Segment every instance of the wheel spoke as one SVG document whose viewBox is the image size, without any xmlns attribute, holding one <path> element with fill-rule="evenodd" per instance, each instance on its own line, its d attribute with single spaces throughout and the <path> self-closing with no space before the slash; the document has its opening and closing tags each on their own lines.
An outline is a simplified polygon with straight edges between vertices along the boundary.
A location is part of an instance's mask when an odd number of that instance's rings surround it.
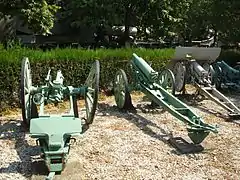
<svg viewBox="0 0 240 180">
<path fill-rule="evenodd" d="M 175 81 L 173 73 L 172 74 L 171 70 L 167 69 L 168 70 L 165 70 L 161 72 L 159 78 L 161 82 L 162 80 L 162 84 L 160 84 L 162 87 L 170 93 L 173 94 L 175 94 Z"/>
<path fill-rule="evenodd" d="M 117 105 L 120 109 L 127 108 L 128 104 L 128 100 L 130 103 L 130 99 L 128 99 L 130 96 L 131 95 L 126 93 L 129 93 L 127 87 L 128 84 L 126 75 L 124 71 L 122 70 L 118 70 L 116 74 L 114 80 L 114 93 L 115 101 Z"/>
<path fill-rule="evenodd" d="M 90 95 L 92 94 L 87 93 L 86 97 L 88 101 L 89 99 L 90 103 L 92 103 L 93 105 L 94 100 L 92 96 Z"/>
<path fill-rule="evenodd" d="M 85 96 L 86 118 L 86 124 L 90 124 L 94 121 L 93 120 L 97 106 L 98 95 L 99 83 L 99 78 L 100 68 L 99 61 L 95 61 L 95 62 L 92 66 L 90 70 L 89 74 L 85 82 L 85 84 L 88 88 L 88 91 Z"/>
</svg>

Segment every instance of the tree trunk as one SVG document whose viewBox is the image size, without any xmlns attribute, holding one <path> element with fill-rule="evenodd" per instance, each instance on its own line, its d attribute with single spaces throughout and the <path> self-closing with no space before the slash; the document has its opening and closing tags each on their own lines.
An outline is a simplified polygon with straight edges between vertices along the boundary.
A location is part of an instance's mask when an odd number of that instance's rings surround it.
<svg viewBox="0 0 240 180">
<path fill-rule="evenodd" d="M 123 41 L 126 48 L 127 47 L 129 46 L 129 31 L 130 27 L 131 15 L 131 5 L 129 4 L 128 3 L 125 7 L 125 17 L 124 21 L 125 29 Z"/>
</svg>

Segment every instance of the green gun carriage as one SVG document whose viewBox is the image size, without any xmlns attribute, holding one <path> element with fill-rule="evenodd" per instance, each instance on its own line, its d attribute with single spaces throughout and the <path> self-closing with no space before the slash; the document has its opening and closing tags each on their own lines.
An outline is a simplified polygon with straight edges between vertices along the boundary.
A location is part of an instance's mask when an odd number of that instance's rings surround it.
<svg viewBox="0 0 240 180">
<path fill-rule="evenodd" d="M 63 83 L 64 78 L 61 71 L 57 71 L 56 79 L 52 81 L 51 71 L 50 69 L 45 80 L 47 84 L 40 86 L 33 86 L 30 65 L 28 58 L 23 58 L 22 62 L 20 96 L 21 100 L 22 116 L 24 125 L 29 129 L 30 135 L 32 138 L 36 138 L 37 143 L 41 148 L 44 160 L 49 170 L 49 174 L 46 179 L 53 179 L 56 172 L 61 172 L 64 168 L 66 164 L 70 149 L 70 145 L 75 136 L 80 136 L 84 129 L 88 127 L 93 121 L 97 106 L 99 86 L 99 74 L 100 68 L 99 61 L 95 61 L 92 65 L 90 72 L 83 86 L 76 88 L 69 86 L 64 86 Z M 68 113 L 58 114 L 50 114 L 44 113 L 44 106 L 51 103 L 55 104 L 63 101 L 65 98 L 69 98 L 70 104 L 70 109 Z M 81 118 L 79 113 L 77 101 L 78 97 L 83 97 L 85 102 L 85 112 Z M 39 113 L 37 106 L 40 106 Z"/>
<path fill-rule="evenodd" d="M 223 89 L 230 89 L 234 91 L 240 91 L 240 65 L 236 65 L 235 67 L 232 67 L 229 65 L 224 61 L 218 61 L 220 62 L 213 63 L 212 66 L 213 67 L 212 78 L 213 82 L 211 83 L 214 84 L 216 88 L 220 90 Z"/>
<path fill-rule="evenodd" d="M 114 83 L 114 88 L 113 86 L 115 100 L 118 108 L 123 109 L 127 109 L 133 106 L 132 105 L 130 91 L 140 91 L 144 93 L 152 102 L 162 107 L 175 117 L 186 124 L 187 126 L 188 135 L 194 144 L 200 144 L 208 135 L 211 132 L 218 133 L 217 128 L 204 122 L 202 118 L 195 113 L 185 104 L 173 95 L 175 91 L 175 79 L 173 74 L 171 70 L 167 69 L 161 72 L 161 73 L 154 71 L 148 63 L 140 57 L 133 53 L 133 57 L 130 63 L 131 71 L 130 76 L 133 82 L 129 83 L 127 76 L 123 69 L 118 70 L 115 76 Z"/>
</svg>

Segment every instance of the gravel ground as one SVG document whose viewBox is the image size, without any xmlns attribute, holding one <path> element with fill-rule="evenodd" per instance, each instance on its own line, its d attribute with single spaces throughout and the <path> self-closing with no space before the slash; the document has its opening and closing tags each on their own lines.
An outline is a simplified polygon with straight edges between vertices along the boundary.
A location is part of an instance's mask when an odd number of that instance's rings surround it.
<svg viewBox="0 0 240 180">
<path fill-rule="evenodd" d="M 82 136 L 78 138 L 75 144 L 71 147 L 69 159 L 66 167 L 62 174 L 55 176 L 55 180 L 66 179 L 70 180 L 89 179 L 149 179 L 184 179 L 182 180 L 214 179 L 218 180 L 225 179 L 240 179 L 240 125 L 227 120 L 225 116 L 226 112 L 214 103 L 208 100 L 203 100 L 197 104 L 190 101 L 193 97 L 189 95 L 183 98 L 184 102 L 191 106 L 195 112 L 203 117 L 206 122 L 219 125 L 219 133 L 215 134 L 211 133 L 202 144 L 205 150 L 199 153 L 181 154 L 166 141 L 171 137 L 181 137 L 190 142 L 184 125 L 168 113 L 160 109 L 148 109 L 149 102 L 143 101 L 142 96 L 133 97 L 137 112 L 119 112 L 114 103 L 113 96 L 99 102 L 99 107 L 94 122 L 91 126 Z M 40 159 L 38 146 L 36 147 L 35 140 L 29 137 L 23 130 L 20 125 L 21 121 L 21 114 L 18 112 L 10 116 L 0 117 L 0 147 L 1 151 L 0 156 L 0 179 L 4 180 L 19 179 L 17 180 L 32 179 L 43 179 L 47 172 L 44 162 Z M 232 99 L 236 100 L 237 96 L 231 96 Z"/>
</svg>

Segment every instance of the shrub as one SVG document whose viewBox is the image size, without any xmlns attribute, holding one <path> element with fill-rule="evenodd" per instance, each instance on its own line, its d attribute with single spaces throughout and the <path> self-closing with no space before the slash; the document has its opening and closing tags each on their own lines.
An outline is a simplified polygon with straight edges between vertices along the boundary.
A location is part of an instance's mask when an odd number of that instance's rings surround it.
<svg viewBox="0 0 240 180">
<path fill-rule="evenodd" d="M 100 60 L 100 88 L 104 90 L 109 87 L 109 86 L 113 80 L 116 70 L 121 68 L 128 73 L 129 68 L 127 66 L 132 57 L 132 53 L 135 53 L 147 61 L 156 71 L 161 71 L 173 56 L 175 51 L 174 49 L 113 49 L 99 49 L 95 50 L 73 49 L 69 48 L 63 49 L 55 49 L 44 52 L 41 50 L 34 50 L 26 48 L 22 48 L 19 46 L 5 50 L 0 45 L 0 96 L 1 100 L 0 107 L 0 111 L 7 107 L 19 107 L 19 91 L 20 81 L 21 61 L 23 57 L 28 57 L 30 61 L 32 71 L 33 83 L 34 86 L 38 85 L 42 85 L 50 67 L 53 71 L 52 72 L 53 78 L 55 78 L 55 74 L 58 69 L 61 69 L 65 78 L 64 83 L 66 85 L 71 85 L 75 87 L 79 87 L 84 83 L 93 62 L 96 60 Z M 218 60 L 224 60 L 231 66 L 235 65 L 240 59 L 240 51 L 234 50 L 222 50 Z"/>
<path fill-rule="evenodd" d="M 153 50 L 149 49 L 117 49 L 113 50 L 109 49 L 85 50 L 81 49 L 72 49 L 68 48 L 64 49 L 55 49 L 44 52 L 41 50 L 32 50 L 30 49 L 17 47 L 17 48 L 6 50 L 0 48 L 0 95 L 1 99 L 0 108 L 3 109 L 7 107 L 19 107 L 19 91 L 20 81 L 21 61 L 23 57 L 28 57 L 30 61 L 33 81 L 33 86 L 40 85 L 43 83 L 49 69 L 50 68 L 53 70 L 52 75 L 60 68 L 65 78 L 64 83 L 66 85 L 70 85 L 77 87 L 84 83 L 93 62 L 96 60 L 100 60 L 100 88 L 102 89 L 107 88 L 112 81 L 117 69 L 121 68 L 127 71 L 127 65 L 132 57 L 132 53 L 135 53 L 140 56 L 152 65 L 153 68 L 160 71 L 174 54 L 174 49 L 157 49 Z"/>
</svg>

